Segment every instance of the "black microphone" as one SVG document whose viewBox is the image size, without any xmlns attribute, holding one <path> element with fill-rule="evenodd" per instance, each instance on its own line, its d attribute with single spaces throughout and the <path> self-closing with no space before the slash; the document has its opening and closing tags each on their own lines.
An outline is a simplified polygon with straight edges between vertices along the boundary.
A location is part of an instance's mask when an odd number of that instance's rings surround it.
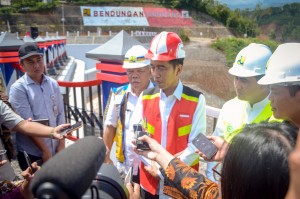
<svg viewBox="0 0 300 199">
<path fill-rule="evenodd" d="M 103 140 L 94 136 L 88 136 L 79 140 L 67 148 L 57 154 L 43 165 L 41 169 L 36 172 L 30 187 L 34 195 L 38 198 L 43 198 L 54 199 L 64 198 L 79 199 L 90 186 L 105 158 L 106 148 L 103 142 Z"/>
</svg>

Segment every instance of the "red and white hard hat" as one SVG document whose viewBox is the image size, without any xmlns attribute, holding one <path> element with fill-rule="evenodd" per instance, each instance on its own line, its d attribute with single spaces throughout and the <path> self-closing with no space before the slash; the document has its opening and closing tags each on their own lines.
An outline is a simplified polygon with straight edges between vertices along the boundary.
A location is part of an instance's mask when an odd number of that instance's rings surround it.
<svg viewBox="0 0 300 199">
<path fill-rule="evenodd" d="M 182 41 L 179 36 L 175 33 L 171 32 L 166 32 L 164 31 L 154 37 L 151 42 L 150 47 L 148 50 L 148 53 L 144 56 L 147 58 L 152 60 L 165 61 L 169 61 L 171 60 L 185 58 L 185 50 L 183 49 L 183 45 Z"/>
</svg>

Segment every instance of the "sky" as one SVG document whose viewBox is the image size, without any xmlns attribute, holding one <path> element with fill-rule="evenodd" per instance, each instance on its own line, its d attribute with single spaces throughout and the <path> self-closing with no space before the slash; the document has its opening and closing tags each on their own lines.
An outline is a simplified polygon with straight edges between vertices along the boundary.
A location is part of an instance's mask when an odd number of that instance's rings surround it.
<svg viewBox="0 0 300 199">
<path fill-rule="evenodd" d="M 254 9 L 257 4 L 261 4 L 262 7 L 278 6 L 282 6 L 282 5 L 295 2 L 300 3 L 300 0 L 249 0 L 217 0 L 221 3 L 227 4 L 229 8 L 234 9 L 238 8 L 240 9 L 244 9 L 248 8 L 250 9 Z"/>
</svg>

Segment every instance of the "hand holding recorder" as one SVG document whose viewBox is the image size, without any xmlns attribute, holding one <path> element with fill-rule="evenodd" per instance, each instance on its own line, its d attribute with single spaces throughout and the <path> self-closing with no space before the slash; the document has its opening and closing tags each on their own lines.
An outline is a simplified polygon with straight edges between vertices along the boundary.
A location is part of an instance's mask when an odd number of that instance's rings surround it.
<svg viewBox="0 0 300 199">
<path fill-rule="evenodd" d="M 35 165 L 35 167 L 33 166 L 29 157 L 26 151 L 23 151 L 23 152 L 27 165 L 31 170 L 31 174 L 35 173 L 38 169 L 37 163 L 33 164 Z"/>
<path fill-rule="evenodd" d="M 141 124 L 135 124 L 133 125 L 135 137 L 136 146 L 138 150 L 150 150 L 149 144 L 146 142 L 144 142 L 138 139 L 140 137 L 145 136 L 143 135 L 149 136 L 149 133 L 145 131 L 144 132 Z"/>
</svg>

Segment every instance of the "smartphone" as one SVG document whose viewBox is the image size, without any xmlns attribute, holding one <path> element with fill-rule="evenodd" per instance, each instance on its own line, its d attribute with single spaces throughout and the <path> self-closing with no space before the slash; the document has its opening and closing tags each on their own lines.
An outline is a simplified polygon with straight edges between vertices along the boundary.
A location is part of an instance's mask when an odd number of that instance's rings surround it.
<svg viewBox="0 0 300 199">
<path fill-rule="evenodd" d="M 134 132 L 138 131 L 142 131 L 142 125 L 140 124 L 133 124 L 133 126 Z"/>
<path fill-rule="evenodd" d="M 200 133 L 199 133 L 192 142 L 197 149 L 204 154 L 207 158 L 208 159 L 210 159 L 217 153 L 218 149 L 204 134 Z"/>
<path fill-rule="evenodd" d="M 143 136 L 145 135 L 149 136 L 149 133 L 144 131 L 137 131 L 136 134 L 136 145 L 138 150 L 151 150 L 148 143 L 147 142 L 143 142 L 138 139 L 138 138 Z"/>
<path fill-rule="evenodd" d="M 49 120 L 47 119 L 39 119 L 35 120 L 32 120 L 32 122 L 37 122 L 44 125 L 49 126 Z"/>
<path fill-rule="evenodd" d="M 27 163 L 27 166 L 30 167 L 33 173 L 37 170 L 33 168 L 31 164 L 32 164 L 30 159 L 26 151 L 23 151 L 24 156 Z"/>
<path fill-rule="evenodd" d="M 82 122 L 80 121 L 64 129 L 60 134 L 61 135 L 65 135 L 70 133 L 80 128 L 81 126 L 82 128 Z"/>
<path fill-rule="evenodd" d="M 124 182 L 125 186 L 129 183 L 133 184 L 132 183 L 133 171 L 133 167 L 130 167 L 130 168 L 127 174 L 126 175 Z"/>
</svg>

